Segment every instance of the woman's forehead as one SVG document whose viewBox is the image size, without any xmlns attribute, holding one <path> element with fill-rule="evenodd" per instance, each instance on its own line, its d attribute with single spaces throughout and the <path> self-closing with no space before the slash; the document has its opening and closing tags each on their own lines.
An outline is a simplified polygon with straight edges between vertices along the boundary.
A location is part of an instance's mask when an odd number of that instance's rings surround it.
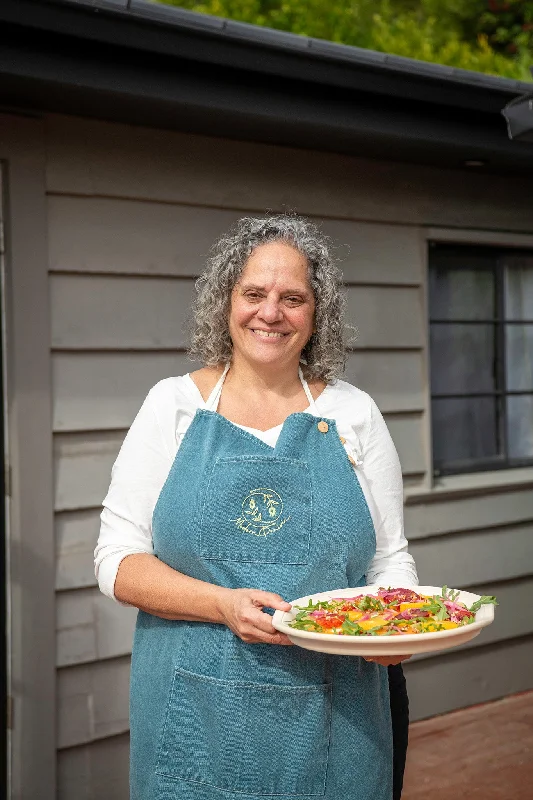
<svg viewBox="0 0 533 800">
<path fill-rule="evenodd" d="M 239 284 L 250 283 L 257 285 L 261 285 L 265 283 L 286 283 L 287 281 L 297 287 L 309 287 L 308 264 L 307 258 L 294 247 L 284 242 L 273 242 L 256 247 L 249 257 L 239 279 Z"/>
</svg>

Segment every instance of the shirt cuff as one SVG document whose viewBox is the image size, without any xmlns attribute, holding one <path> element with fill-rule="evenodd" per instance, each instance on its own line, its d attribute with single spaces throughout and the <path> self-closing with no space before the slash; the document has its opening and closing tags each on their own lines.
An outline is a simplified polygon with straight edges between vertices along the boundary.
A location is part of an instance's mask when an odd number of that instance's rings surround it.
<svg viewBox="0 0 533 800">
<path fill-rule="evenodd" d="M 114 587 L 119 567 L 125 557 L 138 553 L 146 553 L 146 551 L 140 550 L 122 550 L 122 551 L 110 553 L 103 557 L 96 566 L 95 572 L 101 592 L 105 595 L 119 604 L 130 608 L 131 604 L 118 600 L 115 595 Z"/>
</svg>

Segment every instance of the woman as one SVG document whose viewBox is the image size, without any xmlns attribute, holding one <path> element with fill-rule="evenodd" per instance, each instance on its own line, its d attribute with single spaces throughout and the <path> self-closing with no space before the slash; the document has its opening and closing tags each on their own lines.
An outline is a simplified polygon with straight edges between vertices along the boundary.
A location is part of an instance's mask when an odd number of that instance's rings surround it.
<svg viewBox="0 0 533 800">
<path fill-rule="evenodd" d="M 344 367 L 343 308 L 339 274 L 332 261 L 326 240 L 312 223 L 295 216 L 277 216 L 243 220 L 215 246 L 208 270 L 199 281 L 192 354 L 207 366 L 189 375 L 165 380 L 153 387 L 128 434 L 113 469 L 112 482 L 104 504 L 101 533 L 95 556 L 98 580 L 104 593 L 140 609 L 133 648 L 131 686 L 131 800 L 247 800 L 272 795 L 279 800 L 318 796 L 334 800 L 392 800 L 392 743 L 387 666 L 402 660 L 327 656 L 295 647 L 272 627 L 269 609 L 289 610 L 288 600 L 314 592 L 369 583 L 400 586 L 418 582 L 402 530 L 402 486 L 398 457 L 379 411 L 367 394 L 337 379 Z"/>
</svg>

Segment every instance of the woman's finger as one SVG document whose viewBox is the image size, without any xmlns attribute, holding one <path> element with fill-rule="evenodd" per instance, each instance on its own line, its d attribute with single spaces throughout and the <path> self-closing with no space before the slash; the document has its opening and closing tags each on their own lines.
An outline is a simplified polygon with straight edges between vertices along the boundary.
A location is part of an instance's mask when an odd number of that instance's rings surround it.
<svg viewBox="0 0 533 800">
<path fill-rule="evenodd" d="M 247 589 L 228 590 L 223 596 L 223 600 L 221 604 L 222 613 L 229 628 L 240 638 L 247 643 L 264 643 L 288 645 L 292 644 L 288 638 L 274 629 L 271 616 L 263 611 L 263 607 L 276 607 L 282 610 L 288 610 L 292 607 L 277 594 L 261 590 Z"/>
<path fill-rule="evenodd" d="M 260 605 L 262 607 L 267 607 L 282 611 L 290 611 L 292 606 L 279 595 L 274 593 L 261 590 L 252 590 L 251 595 L 254 604 Z"/>
<path fill-rule="evenodd" d="M 257 632 L 257 635 L 244 638 L 244 642 L 252 644 L 268 644 L 290 646 L 293 644 L 287 636 L 281 633 L 277 632 L 273 634 L 269 634 Z"/>
<path fill-rule="evenodd" d="M 272 617 L 268 614 L 255 607 L 252 606 L 245 611 L 242 618 L 244 623 L 253 628 L 272 635 L 277 633 L 272 624 Z"/>
</svg>

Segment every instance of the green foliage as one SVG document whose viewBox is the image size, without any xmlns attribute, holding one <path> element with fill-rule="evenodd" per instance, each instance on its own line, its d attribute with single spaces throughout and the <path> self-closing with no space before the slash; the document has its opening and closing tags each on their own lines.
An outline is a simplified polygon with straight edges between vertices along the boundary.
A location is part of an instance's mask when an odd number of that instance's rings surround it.
<svg viewBox="0 0 533 800">
<path fill-rule="evenodd" d="M 531 53 L 533 49 L 533 2 L 529 0 L 470 0 L 466 3 L 461 0 L 448 0 L 447 6 L 461 23 L 463 35 L 467 38 L 472 39 L 481 35 L 486 37 L 489 44 L 495 51 L 508 55 L 513 56 L 519 53 Z"/>
<path fill-rule="evenodd" d="M 526 80 L 531 80 L 529 69 L 533 64 L 533 3 L 526 0 L 401 0 L 275 0 L 155 0 L 195 11 L 337 42 L 460 68 Z"/>
</svg>

